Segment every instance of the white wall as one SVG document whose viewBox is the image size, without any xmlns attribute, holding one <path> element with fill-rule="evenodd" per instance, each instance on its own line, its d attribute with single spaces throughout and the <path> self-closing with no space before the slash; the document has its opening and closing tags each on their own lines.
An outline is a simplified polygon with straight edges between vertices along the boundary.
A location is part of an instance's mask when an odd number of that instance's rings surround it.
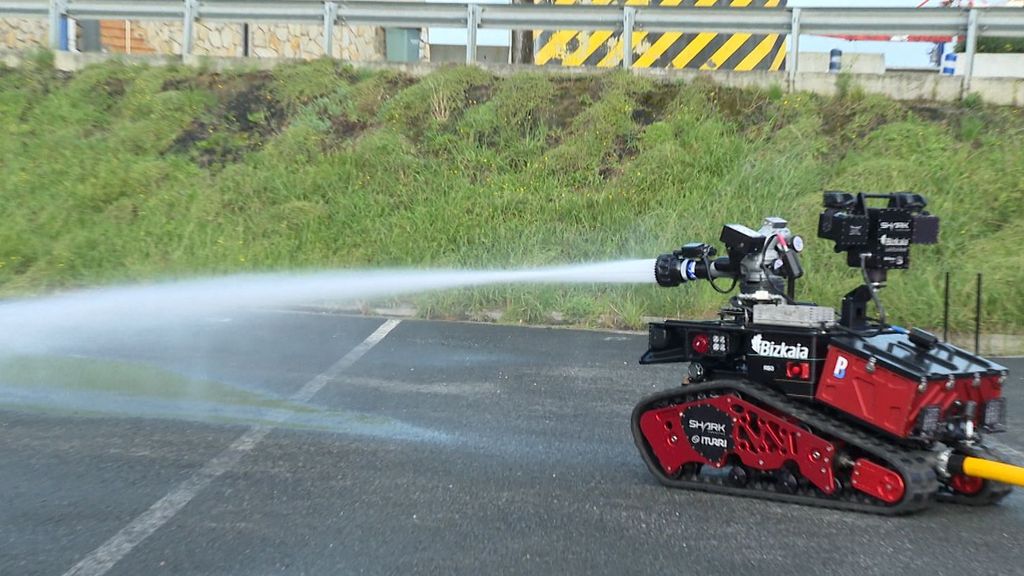
<svg viewBox="0 0 1024 576">
<path fill-rule="evenodd" d="M 450 28 L 432 27 L 427 29 L 426 40 L 430 45 L 467 46 L 467 30 L 463 28 Z M 507 30 L 483 29 L 477 29 L 477 43 L 478 47 L 490 46 L 507 48 L 511 46 L 511 31 Z M 510 0 L 475 0 L 480 4 L 511 4 Z M 424 0 L 428 2 L 443 2 L 447 0 Z"/>
<path fill-rule="evenodd" d="M 973 77 L 978 78 L 1024 78 L 1024 54 L 997 54 L 977 53 L 974 62 Z M 963 54 L 959 54 L 956 66 L 956 75 L 963 75 L 965 68 L 965 59 Z"/>
</svg>

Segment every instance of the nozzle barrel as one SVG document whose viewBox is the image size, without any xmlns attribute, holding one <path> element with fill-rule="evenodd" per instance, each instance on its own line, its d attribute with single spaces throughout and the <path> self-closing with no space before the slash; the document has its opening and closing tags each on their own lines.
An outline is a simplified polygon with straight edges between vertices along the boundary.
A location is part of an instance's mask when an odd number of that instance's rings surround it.
<svg viewBox="0 0 1024 576">
<path fill-rule="evenodd" d="M 663 254 L 656 259 L 654 272 L 655 280 L 660 286 L 667 287 L 672 287 L 677 286 L 690 280 L 693 275 L 695 262 L 691 260 L 683 259 L 677 257 L 673 254 Z"/>
<path fill-rule="evenodd" d="M 738 273 L 731 265 L 728 258 L 719 258 L 714 260 L 685 258 L 674 253 L 661 255 L 655 260 L 654 278 L 657 284 L 664 287 L 674 287 L 693 280 L 702 279 L 706 280 L 723 277 L 733 277 Z"/>
<path fill-rule="evenodd" d="M 961 455 L 954 454 L 949 457 L 947 469 L 950 474 L 959 474 L 1019 486 L 1024 486 L 1024 468 L 999 462 Z"/>
</svg>

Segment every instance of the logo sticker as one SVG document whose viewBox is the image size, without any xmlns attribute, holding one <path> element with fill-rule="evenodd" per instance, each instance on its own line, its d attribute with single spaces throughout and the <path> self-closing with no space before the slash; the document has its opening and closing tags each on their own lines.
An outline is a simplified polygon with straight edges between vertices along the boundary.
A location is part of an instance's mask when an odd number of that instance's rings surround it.
<svg viewBox="0 0 1024 576">
<path fill-rule="evenodd" d="M 798 343 L 797 344 L 779 343 L 766 339 L 760 334 L 757 334 L 751 338 L 750 343 L 752 353 L 762 356 L 779 358 L 794 359 L 808 359 L 809 355 L 809 349 L 802 344 Z"/>
<path fill-rule="evenodd" d="M 844 379 L 846 374 L 846 369 L 848 366 L 848 360 L 842 356 L 838 356 L 835 365 L 833 372 L 833 376 L 838 379 Z"/>
<path fill-rule="evenodd" d="M 704 404 L 700 404 L 689 407 L 682 415 L 682 423 L 688 439 L 693 449 L 699 454 L 711 462 L 720 462 L 727 452 L 732 448 L 733 436 L 732 430 L 733 424 L 729 415 L 714 407 Z"/>
</svg>

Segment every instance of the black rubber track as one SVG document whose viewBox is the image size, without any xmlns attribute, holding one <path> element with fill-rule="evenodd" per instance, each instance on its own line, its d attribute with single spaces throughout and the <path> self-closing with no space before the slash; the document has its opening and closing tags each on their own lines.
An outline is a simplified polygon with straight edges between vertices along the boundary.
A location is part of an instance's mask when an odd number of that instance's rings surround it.
<svg viewBox="0 0 1024 576">
<path fill-rule="evenodd" d="M 932 464 L 933 455 L 926 451 L 909 449 L 867 434 L 847 424 L 834 420 L 760 384 L 737 380 L 717 380 L 699 384 L 692 384 L 646 397 L 635 407 L 632 417 L 632 430 L 635 442 L 650 471 L 665 486 L 772 500 L 876 514 L 893 515 L 913 513 L 929 507 L 941 489 Z M 639 427 L 640 416 L 646 411 L 674 404 L 690 402 L 706 396 L 734 394 L 754 403 L 794 417 L 816 434 L 830 440 L 839 440 L 871 456 L 873 460 L 899 473 L 904 480 L 906 492 L 902 501 L 890 505 L 847 486 L 837 495 L 828 495 L 812 486 L 803 487 L 795 493 L 777 491 L 775 484 L 752 482 L 742 487 L 728 484 L 723 479 L 703 477 L 693 473 L 676 478 L 666 476 Z"/>
</svg>

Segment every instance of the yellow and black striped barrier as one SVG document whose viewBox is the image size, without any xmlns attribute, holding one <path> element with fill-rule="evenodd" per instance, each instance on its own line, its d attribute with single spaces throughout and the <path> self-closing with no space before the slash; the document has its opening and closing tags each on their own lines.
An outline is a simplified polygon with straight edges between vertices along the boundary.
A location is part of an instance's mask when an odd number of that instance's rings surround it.
<svg viewBox="0 0 1024 576">
<path fill-rule="evenodd" d="M 632 37 L 633 66 L 641 68 L 684 68 L 706 70 L 783 70 L 786 54 L 785 35 L 736 33 L 730 34 L 708 33 L 686 34 L 673 32 L 661 33 L 647 33 L 635 30 Z M 620 31 L 539 31 L 535 60 L 537 65 L 545 65 L 614 67 L 621 65 L 623 58 L 623 42 Z M 786 0 L 624 0 L 591 0 L 592 5 L 658 6 L 685 9 L 716 6 L 721 7 L 764 9 L 785 7 Z M 579 0 L 553 0 L 553 3 L 563 5 L 584 3 Z"/>
</svg>

